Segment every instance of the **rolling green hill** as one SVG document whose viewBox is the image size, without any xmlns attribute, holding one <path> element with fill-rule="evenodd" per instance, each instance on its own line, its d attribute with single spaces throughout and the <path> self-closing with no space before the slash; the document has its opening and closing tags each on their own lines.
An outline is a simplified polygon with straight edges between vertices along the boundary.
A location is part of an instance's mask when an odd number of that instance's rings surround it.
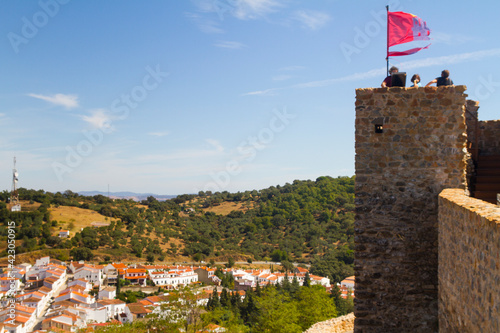
<svg viewBox="0 0 500 333">
<path fill-rule="evenodd" d="M 0 194 L 0 257 L 6 257 L 7 221 L 16 221 L 17 253 L 31 253 L 35 251 L 53 251 L 61 260 L 78 259 L 137 261 L 168 261 L 173 262 L 211 260 L 226 261 L 230 258 L 238 260 L 269 261 L 311 263 L 311 273 L 330 276 L 334 280 L 339 281 L 352 273 L 353 254 L 354 190 L 354 177 L 320 177 L 315 180 L 296 180 L 283 186 L 273 186 L 267 189 L 234 193 L 224 192 L 201 192 L 196 195 L 181 195 L 167 201 L 159 201 L 151 196 L 140 202 L 122 199 L 110 199 L 102 195 L 82 196 L 70 191 L 59 193 L 19 189 L 20 199 L 30 202 L 34 208 L 28 212 L 9 212 L 6 203 L 10 194 L 6 191 Z M 71 238 L 63 240 L 56 236 L 59 229 L 70 229 Z M 99 222 L 110 225 L 99 227 L 93 227 L 92 222 Z"/>
</svg>

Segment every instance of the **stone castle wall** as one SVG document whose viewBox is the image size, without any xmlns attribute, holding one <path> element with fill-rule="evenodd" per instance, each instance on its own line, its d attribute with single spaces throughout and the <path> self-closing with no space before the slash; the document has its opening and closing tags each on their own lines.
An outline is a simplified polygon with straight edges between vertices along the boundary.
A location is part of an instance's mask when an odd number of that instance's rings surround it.
<svg viewBox="0 0 500 333">
<path fill-rule="evenodd" d="M 314 324 L 307 330 L 303 333 L 352 333 L 354 328 L 354 314 L 350 312 L 350 314 Z"/>
<path fill-rule="evenodd" d="M 447 189 L 440 194 L 439 201 L 439 327 L 441 333 L 451 333 L 500 332 L 500 208 L 492 204 L 465 195 L 463 190 Z"/>
<path fill-rule="evenodd" d="M 479 148 L 482 155 L 500 155 L 500 120 L 490 120 L 488 121 L 479 121 L 479 128 L 480 132 L 479 137 Z"/>
<path fill-rule="evenodd" d="M 467 139 L 465 121 L 465 86 L 445 87 L 356 89 L 356 164 L 355 273 L 356 277 L 355 294 L 355 333 L 376 332 L 438 332 L 438 195 L 444 188 L 460 188 L 466 191 L 466 166 L 470 157 L 466 149 Z"/>
<path fill-rule="evenodd" d="M 467 136 L 470 143 L 470 149 L 475 149 L 477 144 L 481 155 L 500 155 L 500 120 L 478 121 L 479 102 L 470 100 L 467 100 L 466 105 L 467 112 L 466 113 Z M 478 138 L 478 142 L 476 143 L 476 137 Z"/>
<path fill-rule="evenodd" d="M 471 148 L 475 148 L 476 140 L 476 132 L 479 132 L 478 113 L 479 106 L 479 102 L 471 100 L 466 100 L 466 111 L 465 115 L 466 119 L 467 133 L 468 140 L 471 144 Z"/>
</svg>

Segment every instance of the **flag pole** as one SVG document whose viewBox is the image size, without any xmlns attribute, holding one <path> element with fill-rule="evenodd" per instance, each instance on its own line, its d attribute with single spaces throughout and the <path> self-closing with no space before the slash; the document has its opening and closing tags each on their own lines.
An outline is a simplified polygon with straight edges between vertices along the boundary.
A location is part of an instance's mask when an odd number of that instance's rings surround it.
<svg viewBox="0 0 500 333">
<path fill-rule="evenodd" d="M 387 66 L 387 76 L 389 76 L 389 5 L 386 5 L 387 15 L 387 54 L 386 58 Z"/>
</svg>

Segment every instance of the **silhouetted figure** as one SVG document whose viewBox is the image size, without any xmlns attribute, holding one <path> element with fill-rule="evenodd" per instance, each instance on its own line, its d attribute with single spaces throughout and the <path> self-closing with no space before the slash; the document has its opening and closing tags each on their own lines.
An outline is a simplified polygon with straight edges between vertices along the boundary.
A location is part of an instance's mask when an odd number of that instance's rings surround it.
<svg viewBox="0 0 500 333">
<path fill-rule="evenodd" d="M 398 73 L 398 68 L 394 66 L 392 66 L 389 71 L 389 75 L 385 78 L 381 85 L 381 87 L 392 87 L 392 74 L 394 73 Z"/>
<path fill-rule="evenodd" d="M 439 77 L 429 82 L 426 86 L 426 87 L 429 86 L 435 82 L 438 87 L 441 86 L 445 86 L 454 85 L 453 81 L 449 78 L 449 74 L 450 74 L 448 70 L 443 70 L 441 74 L 441 77 Z"/>
</svg>

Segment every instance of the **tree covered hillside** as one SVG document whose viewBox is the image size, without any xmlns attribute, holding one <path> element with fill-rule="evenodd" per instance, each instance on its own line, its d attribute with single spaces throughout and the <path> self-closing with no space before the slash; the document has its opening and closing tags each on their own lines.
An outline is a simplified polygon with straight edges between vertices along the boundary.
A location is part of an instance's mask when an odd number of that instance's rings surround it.
<svg viewBox="0 0 500 333">
<path fill-rule="evenodd" d="M 70 191 L 59 193 L 19 189 L 20 199 L 33 204 L 30 212 L 10 212 L 6 204 L 9 194 L 6 190 L 0 194 L 0 240 L 2 245 L 6 241 L 8 221 L 16 221 L 17 253 L 45 249 L 60 249 L 60 258 L 68 260 L 68 254 L 75 259 L 118 260 L 177 261 L 188 260 L 225 261 L 229 260 L 268 261 L 280 261 L 286 269 L 290 262 L 310 263 L 312 274 L 327 275 L 338 281 L 352 274 L 353 252 L 354 190 L 354 177 L 320 177 L 314 181 L 306 180 L 260 190 L 233 193 L 225 192 L 201 192 L 196 195 L 181 195 L 171 200 L 159 201 L 152 197 L 139 203 L 123 199 L 110 199 L 101 195 L 91 197 L 81 196 Z M 83 210 L 95 211 L 94 216 L 110 225 L 101 227 L 83 226 L 77 217 L 82 215 Z M 69 220 L 61 220 L 59 209 L 70 206 L 79 213 Z M 71 239 L 61 239 L 57 236 L 59 229 L 70 229 Z"/>
</svg>

